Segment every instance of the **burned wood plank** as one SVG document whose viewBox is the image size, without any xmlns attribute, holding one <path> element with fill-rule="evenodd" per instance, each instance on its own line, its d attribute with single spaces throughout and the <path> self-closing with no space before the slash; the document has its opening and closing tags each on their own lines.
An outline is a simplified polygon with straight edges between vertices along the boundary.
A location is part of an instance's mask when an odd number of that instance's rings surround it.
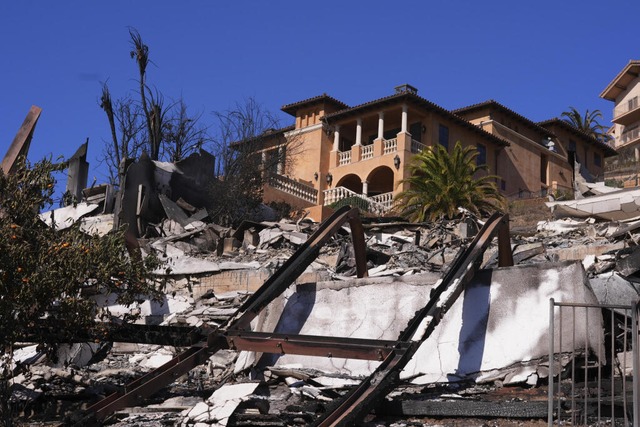
<svg viewBox="0 0 640 427">
<path fill-rule="evenodd" d="M 211 354 L 221 349 L 227 348 L 226 340 L 220 336 L 208 340 L 208 344 L 197 345 L 190 348 L 163 365 L 140 378 L 128 384 L 123 392 L 114 393 L 99 401 L 87 409 L 85 417 L 75 423 L 76 426 L 95 425 L 117 410 L 140 403 L 147 397 L 197 366 L 205 362 Z"/>
<path fill-rule="evenodd" d="M 74 197 L 77 202 L 81 201 L 82 197 L 82 191 L 86 188 L 87 184 L 89 165 L 86 159 L 89 139 L 88 137 L 85 141 L 68 161 L 67 171 L 67 177 L 66 192 L 70 195 Z"/>
<path fill-rule="evenodd" d="M 533 257 L 537 255 L 543 254 L 545 251 L 544 245 L 541 243 L 531 245 L 527 245 L 523 247 L 519 247 L 514 250 L 513 259 L 514 257 L 514 264 L 518 264 L 523 261 Z"/>
<path fill-rule="evenodd" d="M 0 166 L 2 170 L 5 174 L 11 174 L 15 169 L 17 160 L 21 157 L 26 157 L 33 135 L 33 133 L 42 109 L 40 107 L 33 105 L 27 115 L 11 144 Z"/>
</svg>

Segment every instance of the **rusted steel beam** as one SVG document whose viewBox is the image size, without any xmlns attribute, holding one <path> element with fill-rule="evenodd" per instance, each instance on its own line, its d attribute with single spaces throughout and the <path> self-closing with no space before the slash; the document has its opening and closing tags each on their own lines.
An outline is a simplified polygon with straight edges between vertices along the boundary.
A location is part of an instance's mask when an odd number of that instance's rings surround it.
<svg viewBox="0 0 640 427">
<path fill-rule="evenodd" d="M 341 399 L 338 406 L 329 411 L 314 422 L 314 426 L 322 427 L 354 425 L 365 416 L 371 409 L 373 404 L 383 397 L 397 384 L 399 372 L 407 363 L 418 347 L 417 343 L 403 343 L 404 347 L 389 354 L 379 367 L 368 377 Z"/>
<path fill-rule="evenodd" d="M 494 214 L 480 231 L 468 248 L 460 252 L 439 284 L 432 292 L 430 300 L 422 310 L 418 311 L 407 327 L 400 335 L 400 341 L 406 345 L 403 351 L 393 351 L 373 373 L 345 396 L 338 406 L 323 415 L 315 421 L 314 426 L 329 427 L 346 426 L 355 424 L 374 408 L 379 400 L 395 387 L 401 371 L 418 349 L 420 344 L 429 338 L 442 317 L 460 295 L 465 284 L 471 279 L 481 263 L 483 254 L 493 238 L 500 234 L 501 230 L 509 225 L 506 215 Z M 501 257 L 508 263 L 508 258 L 504 253 Z M 503 241 L 501 250 L 505 250 Z"/>
<path fill-rule="evenodd" d="M 33 105 L 27 115 L 11 144 L 1 163 L 0 168 L 7 175 L 14 172 L 17 160 L 21 157 L 26 157 L 29 149 L 30 144 L 36 124 L 42 110 L 40 107 Z"/>
<path fill-rule="evenodd" d="M 386 340 L 361 339 L 305 335 L 278 334 L 270 333 L 234 331 L 227 331 L 226 336 L 230 349 L 280 354 L 292 354 L 325 357 L 332 357 L 382 361 L 398 346 L 399 342 Z"/>
<path fill-rule="evenodd" d="M 304 271 L 317 257 L 321 248 L 345 223 L 349 221 L 356 260 L 357 274 L 359 278 L 367 277 L 366 256 L 366 250 L 364 232 L 359 216 L 359 209 L 345 206 L 337 211 L 326 220 L 319 227 L 273 275 L 241 306 L 235 315 L 222 325 L 220 329 L 242 329 L 247 328 L 249 324 L 258 314 L 267 305 L 286 290 Z"/>
<path fill-rule="evenodd" d="M 426 318 L 429 312 L 437 309 L 436 304 L 439 298 L 449 287 L 455 280 L 461 278 L 469 273 L 471 268 L 474 273 L 482 259 L 482 255 L 492 240 L 503 227 L 508 227 L 508 219 L 507 215 L 495 214 L 490 217 L 471 243 L 468 247 L 458 253 L 441 280 L 439 285 L 432 291 L 430 300 L 425 307 L 416 313 L 416 316 L 410 320 L 407 327 L 400 335 L 399 341 L 406 341 L 411 340 L 418 329 L 424 318 Z M 499 245 L 499 250 L 507 250 L 511 251 L 510 245 Z M 499 255 L 499 258 L 507 258 L 509 255 Z M 439 322 L 441 316 L 436 316 L 436 322 Z"/>
<path fill-rule="evenodd" d="M 228 348 L 225 338 L 221 336 L 209 341 L 209 345 L 193 346 L 170 361 L 140 378 L 128 384 L 123 392 L 116 392 L 87 409 L 88 415 L 75 425 L 87 425 L 87 422 L 103 420 L 112 413 L 120 409 L 138 404 L 145 398 L 156 392 L 161 388 L 169 384 L 179 377 L 187 373 L 192 369 L 206 361 L 210 355 L 221 349 Z"/>
</svg>

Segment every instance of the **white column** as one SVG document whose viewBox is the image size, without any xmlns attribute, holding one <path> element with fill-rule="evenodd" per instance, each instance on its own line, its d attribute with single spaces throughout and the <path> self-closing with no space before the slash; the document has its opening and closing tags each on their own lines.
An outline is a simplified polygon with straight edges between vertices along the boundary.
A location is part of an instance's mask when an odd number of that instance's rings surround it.
<svg viewBox="0 0 640 427">
<path fill-rule="evenodd" d="M 402 115 L 401 128 L 401 132 L 405 133 L 407 132 L 408 120 L 408 108 L 406 104 L 402 104 Z"/>
<path fill-rule="evenodd" d="M 277 173 L 281 175 L 282 175 L 284 171 L 283 169 L 284 163 L 284 159 L 282 158 L 283 154 L 283 150 L 282 147 L 279 147 L 277 153 L 278 151 L 277 158 Z"/>
<path fill-rule="evenodd" d="M 339 126 L 335 126 L 334 135 L 333 151 L 339 151 L 340 131 L 339 133 L 340 128 Z"/>
<path fill-rule="evenodd" d="M 362 136 L 362 119 L 360 118 L 357 119 L 356 130 L 356 140 L 355 145 L 363 145 L 361 144 Z"/>
<path fill-rule="evenodd" d="M 368 196 L 368 181 L 364 180 L 363 182 L 362 180 L 362 193 L 364 196 Z"/>
<path fill-rule="evenodd" d="M 378 139 L 383 139 L 384 131 L 384 112 L 379 112 L 378 127 Z"/>
</svg>

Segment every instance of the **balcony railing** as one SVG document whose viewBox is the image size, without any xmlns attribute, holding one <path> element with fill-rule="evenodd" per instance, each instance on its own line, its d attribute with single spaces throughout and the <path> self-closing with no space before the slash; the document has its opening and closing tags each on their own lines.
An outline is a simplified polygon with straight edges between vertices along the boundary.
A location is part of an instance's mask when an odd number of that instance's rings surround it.
<svg viewBox="0 0 640 427">
<path fill-rule="evenodd" d="M 339 152 L 338 154 L 339 166 L 348 165 L 351 161 L 351 151 L 345 151 L 343 152 Z"/>
<path fill-rule="evenodd" d="M 391 192 L 387 192 L 389 193 L 384 193 L 370 197 L 370 199 L 382 205 L 385 211 L 385 212 L 391 209 L 393 202 L 393 193 Z"/>
<path fill-rule="evenodd" d="M 640 138 L 640 128 L 635 128 L 631 130 L 626 132 L 623 132 L 620 139 L 622 145 L 625 145 L 635 141 L 639 138 Z"/>
<path fill-rule="evenodd" d="M 411 152 L 415 154 L 418 153 L 422 152 L 426 147 L 426 145 L 420 142 L 413 139 L 411 141 Z"/>
<path fill-rule="evenodd" d="M 367 145 L 362 147 L 361 155 L 361 159 L 364 160 L 370 159 L 374 157 L 374 151 L 373 149 L 374 147 L 372 143 L 371 145 Z"/>
<path fill-rule="evenodd" d="M 397 138 L 393 138 L 393 139 L 384 140 L 383 143 L 383 155 L 389 154 L 395 152 L 397 152 Z"/>
<path fill-rule="evenodd" d="M 392 138 L 394 139 L 383 140 L 383 155 L 391 154 L 397 152 L 398 148 L 397 138 Z M 359 146 L 360 150 L 360 161 L 368 160 L 374 158 L 374 144 L 367 145 L 363 145 Z M 351 148 L 349 150 L 343 151 L 338 152 L 338 166 L 342 166 L 350 164 L 352 161 L 352 153 Z"/>
<path fill-rule="evenodd" d="M 274 188 L 297 197 L 314 204 L 318 204 L 318 190 L 308 185 L 299 182 L 288 177 L 276 174 L 269 175 L 269 185 Z"/>
<path fill-rule="evenodd" d="M 614 109 L 613 115 L 614 119 L 629 112 L 633 111 L 640 108 L 640 105 L 638 105 L 638 98 L 637 96 L 623 103 Z"/>
<path fill-rule="evenodd" d="M 329 189 L 324 191 L 324 205 L 327 206 L 333 205 L 341 200 L 349 198 L 355 198 L 363 201 L 365 203 L 358 203 L 359 207 L 373 214 L 382 214 L 389 210 L 390 206 L 386 207 L 384 203 L 379 202 L 372 197 L 371 198 L 348 189 L 344 187 L 335 187 L 337 188 Z M 379 195 L 378 197 L 383 195 Z"/>
</svg>

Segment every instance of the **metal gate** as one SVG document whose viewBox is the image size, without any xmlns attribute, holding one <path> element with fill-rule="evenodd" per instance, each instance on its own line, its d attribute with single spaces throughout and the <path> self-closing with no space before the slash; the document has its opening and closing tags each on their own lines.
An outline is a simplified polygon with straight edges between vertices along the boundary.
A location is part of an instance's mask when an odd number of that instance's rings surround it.
<svg viewBox="0 0 640 427">
<path fill-rule="evenodd" d="M 640 427 L 640 417 L 638 401 L 639 380 L 635 374 L 640 364 L 638 344 L 638 313 L 639 303 L 632 305 L 609 305 L 562 303 L 550 299 L 549 340 L 548 425 L 593 426 L 632 426 Z M 603 342 L 589 343 L 587 334 L 583 349 L 576 345 L 576 328 L 583 328 L 587 332 L 596 322 L 604 327 Z M 576 324 L 576 310 L 583 310 L 584 324 Z M 563 346 L 572 350 L 562 352 Z M 562 342 L 569 335 L 569 342 Z"/>
</svg>

